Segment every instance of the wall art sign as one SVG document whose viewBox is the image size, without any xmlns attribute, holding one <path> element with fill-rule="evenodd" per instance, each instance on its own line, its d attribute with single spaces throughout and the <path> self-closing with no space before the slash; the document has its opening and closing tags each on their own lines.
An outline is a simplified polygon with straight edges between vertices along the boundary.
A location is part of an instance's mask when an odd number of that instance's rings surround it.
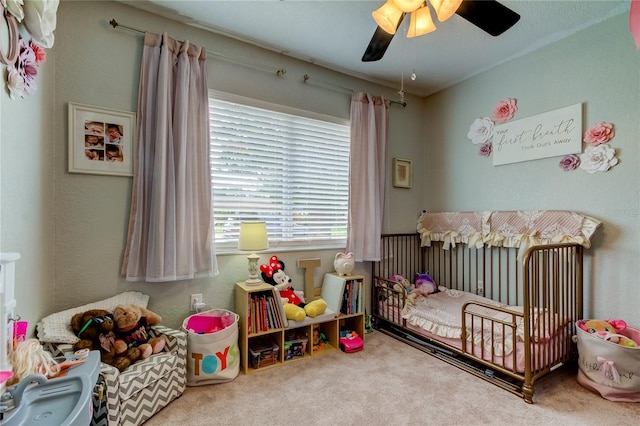
<svg viewBox="0 0 640 426">
<path fill-rule="evenodd" d="M 530 117 L 494 126 L 493 137 L 493 166 L 537 159 L 560 156 L 582 152 L 582 104 L 580 103 Z"/>
<path fill-rule="evenodd" d="M 133 176 L 133 148 L 135 141 L 135 113 L 73 103 L 69 102 L 69 135 L 68 172 L 75 173 L 99 174 L 123 176 Z"/>
<path fill-rule="evenodd" d="M 393 186 L 400 188 L 411 188 L 412 184 L 412 164 L 411 160 L 404 159 L 398 158 L 393 158 Z"/>
</svg>

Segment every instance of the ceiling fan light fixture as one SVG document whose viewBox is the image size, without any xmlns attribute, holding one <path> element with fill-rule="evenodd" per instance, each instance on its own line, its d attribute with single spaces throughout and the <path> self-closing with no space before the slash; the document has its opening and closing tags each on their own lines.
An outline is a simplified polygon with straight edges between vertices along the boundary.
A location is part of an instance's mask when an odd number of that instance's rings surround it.
<svg viewBox="0 0 640 426">
<path fill-rule="evenodd" d="M 379 27 L 389 34 L 395 34 L 397 28 L 403 13 L 400 9 L 397 8 L 393 0 L 389 0 L 382 6 L 373 12 L 372 13 L 373 18 Z"/>
<path fill-rule="evenodd" d="M 418 9 L 411 13 L 409 28 L 407 34 L 407 38 L 411 38 L 423 35 L 434 31 L 436 27 L 432 19 L 430 9 L 425 6 Z"/>
<path fill-rule="evenodd" d="M 463 0 L 429 0 L 435 11 L 438 19 L 440 22 L 444 22 L 452 16 L 460 6 Z"/>
<path fill-rule="evenodd" d="M 395 4 L 397 8 L 404 12 L 412 12 L 421 7 L 425 2 L 424 0 L 390 0 Z"/>
</svg>

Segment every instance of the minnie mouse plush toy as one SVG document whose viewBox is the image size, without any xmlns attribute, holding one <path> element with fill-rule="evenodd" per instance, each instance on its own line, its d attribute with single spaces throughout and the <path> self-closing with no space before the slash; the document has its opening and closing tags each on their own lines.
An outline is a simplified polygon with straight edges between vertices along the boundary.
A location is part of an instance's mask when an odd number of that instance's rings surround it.
<svg viewBox="0 0 640 426">
<path fill-rule="evenodd" d="M 324 313 L 327 306 L 326 302 L 320 298 L 309 303 L 305 303 L 302 292 L 296 292 L 291 286 L 291 279 L 284 271 L 285 267 L 284 263 L 279 260 L 277 256 L 271 256 L 269 264 L 262 264 L 260 267 L 262 277 L 265 282 L 271 284 L 278 290 L 284 306 L 285 317 L 290 320 L 297 321 L 303 321 L 306 316 L 315 317 Z"/>
</svg>

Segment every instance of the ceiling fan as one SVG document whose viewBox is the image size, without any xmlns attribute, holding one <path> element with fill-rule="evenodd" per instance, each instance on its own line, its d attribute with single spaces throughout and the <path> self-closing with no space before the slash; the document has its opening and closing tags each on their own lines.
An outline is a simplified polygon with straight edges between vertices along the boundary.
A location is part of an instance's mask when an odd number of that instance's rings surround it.
<svg viewBox="0 0 640 426">
<path fill-rule="evenodd" d="M 513 26 L 520 19 L 520 15 L 495 0 L 463 0 L 455 13 L 484 31 L 493 36 L 497 36 L 503 33 Z M 394 36 L 378 25 L 370 41 L 362 58 L 363 62 L 379 61 L 384 55 Z M 398 29 L 404 17 L 409 12 L 402 12 L 400 16 L 395 29 Z"/>
</svg>

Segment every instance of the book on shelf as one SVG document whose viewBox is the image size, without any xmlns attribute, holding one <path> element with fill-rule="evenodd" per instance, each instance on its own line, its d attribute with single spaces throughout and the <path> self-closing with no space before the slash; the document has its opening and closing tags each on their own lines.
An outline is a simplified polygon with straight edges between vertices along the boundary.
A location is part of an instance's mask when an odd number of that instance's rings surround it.
<svg viewBox="0 0 640 426">
<path fill-rule="evenodd" d="M 250 312 L 250 334 L 255 334 L 257 331 L 255 324 L 256 324 L 256 308 L 254 298 L 250 297 L 249 296 Z"/>
<path fill-rule="evenodd" d="M 250 297 L 248 297 L 247 304 L 247 324 L 245 325 L 247 329 L 247 334 L 249 335 L 253 333 L 252 326 L 253 317 L 252 312 L 252 302 Z"/>
<path fill-rule="evenodd" d="M 350 315 L 363 312 L 363 300 L 364 282 L 362 276 L 340 276 L 334 273 L 328 273 L 324 275 L 321 296 L 327 303 L 327 308 L 335 312 L 336 316 L 340 314 L 346 315 Z"/>
<path fill-rule="evenodd" d="M 347 315 L 356 313 L 361 311 L 361 303 L 360 299 L 361 291 L 361 280 L 346 280 L 344 286 L 342 297 L 342 302 L 340 312 Z"/>
<path fill-rule="evenodd" d="M 282 328 L 281 324 L 279 320 L 279 314 L 277 310 L 277 305 L 276 307 L 275 302 L 272 296 L 268 296 L 267 299 L 267 303 L 268 311 L 271 322 L 271 328 Z"/>
<path fill-rule="evenodd" d="M 253 294 L 248 297 L 248 322 L 247 326 L 248 334 L 254 334 L 260 332 L 264 332 L 270 329 L 282 328 L 283 327 L 279 309 L 273 296 L 269 293 L 261 293 L 259 294 Z"/>
<path fill-rule="evenodd" d="M 264 296 L 262 295 L 258 300 L 260 312 L 260 331 L 266 331 L 267 329 L 266 318 L 265 313 L 266 315 L 266 308 L 264 302 Z"/>
</svg>

